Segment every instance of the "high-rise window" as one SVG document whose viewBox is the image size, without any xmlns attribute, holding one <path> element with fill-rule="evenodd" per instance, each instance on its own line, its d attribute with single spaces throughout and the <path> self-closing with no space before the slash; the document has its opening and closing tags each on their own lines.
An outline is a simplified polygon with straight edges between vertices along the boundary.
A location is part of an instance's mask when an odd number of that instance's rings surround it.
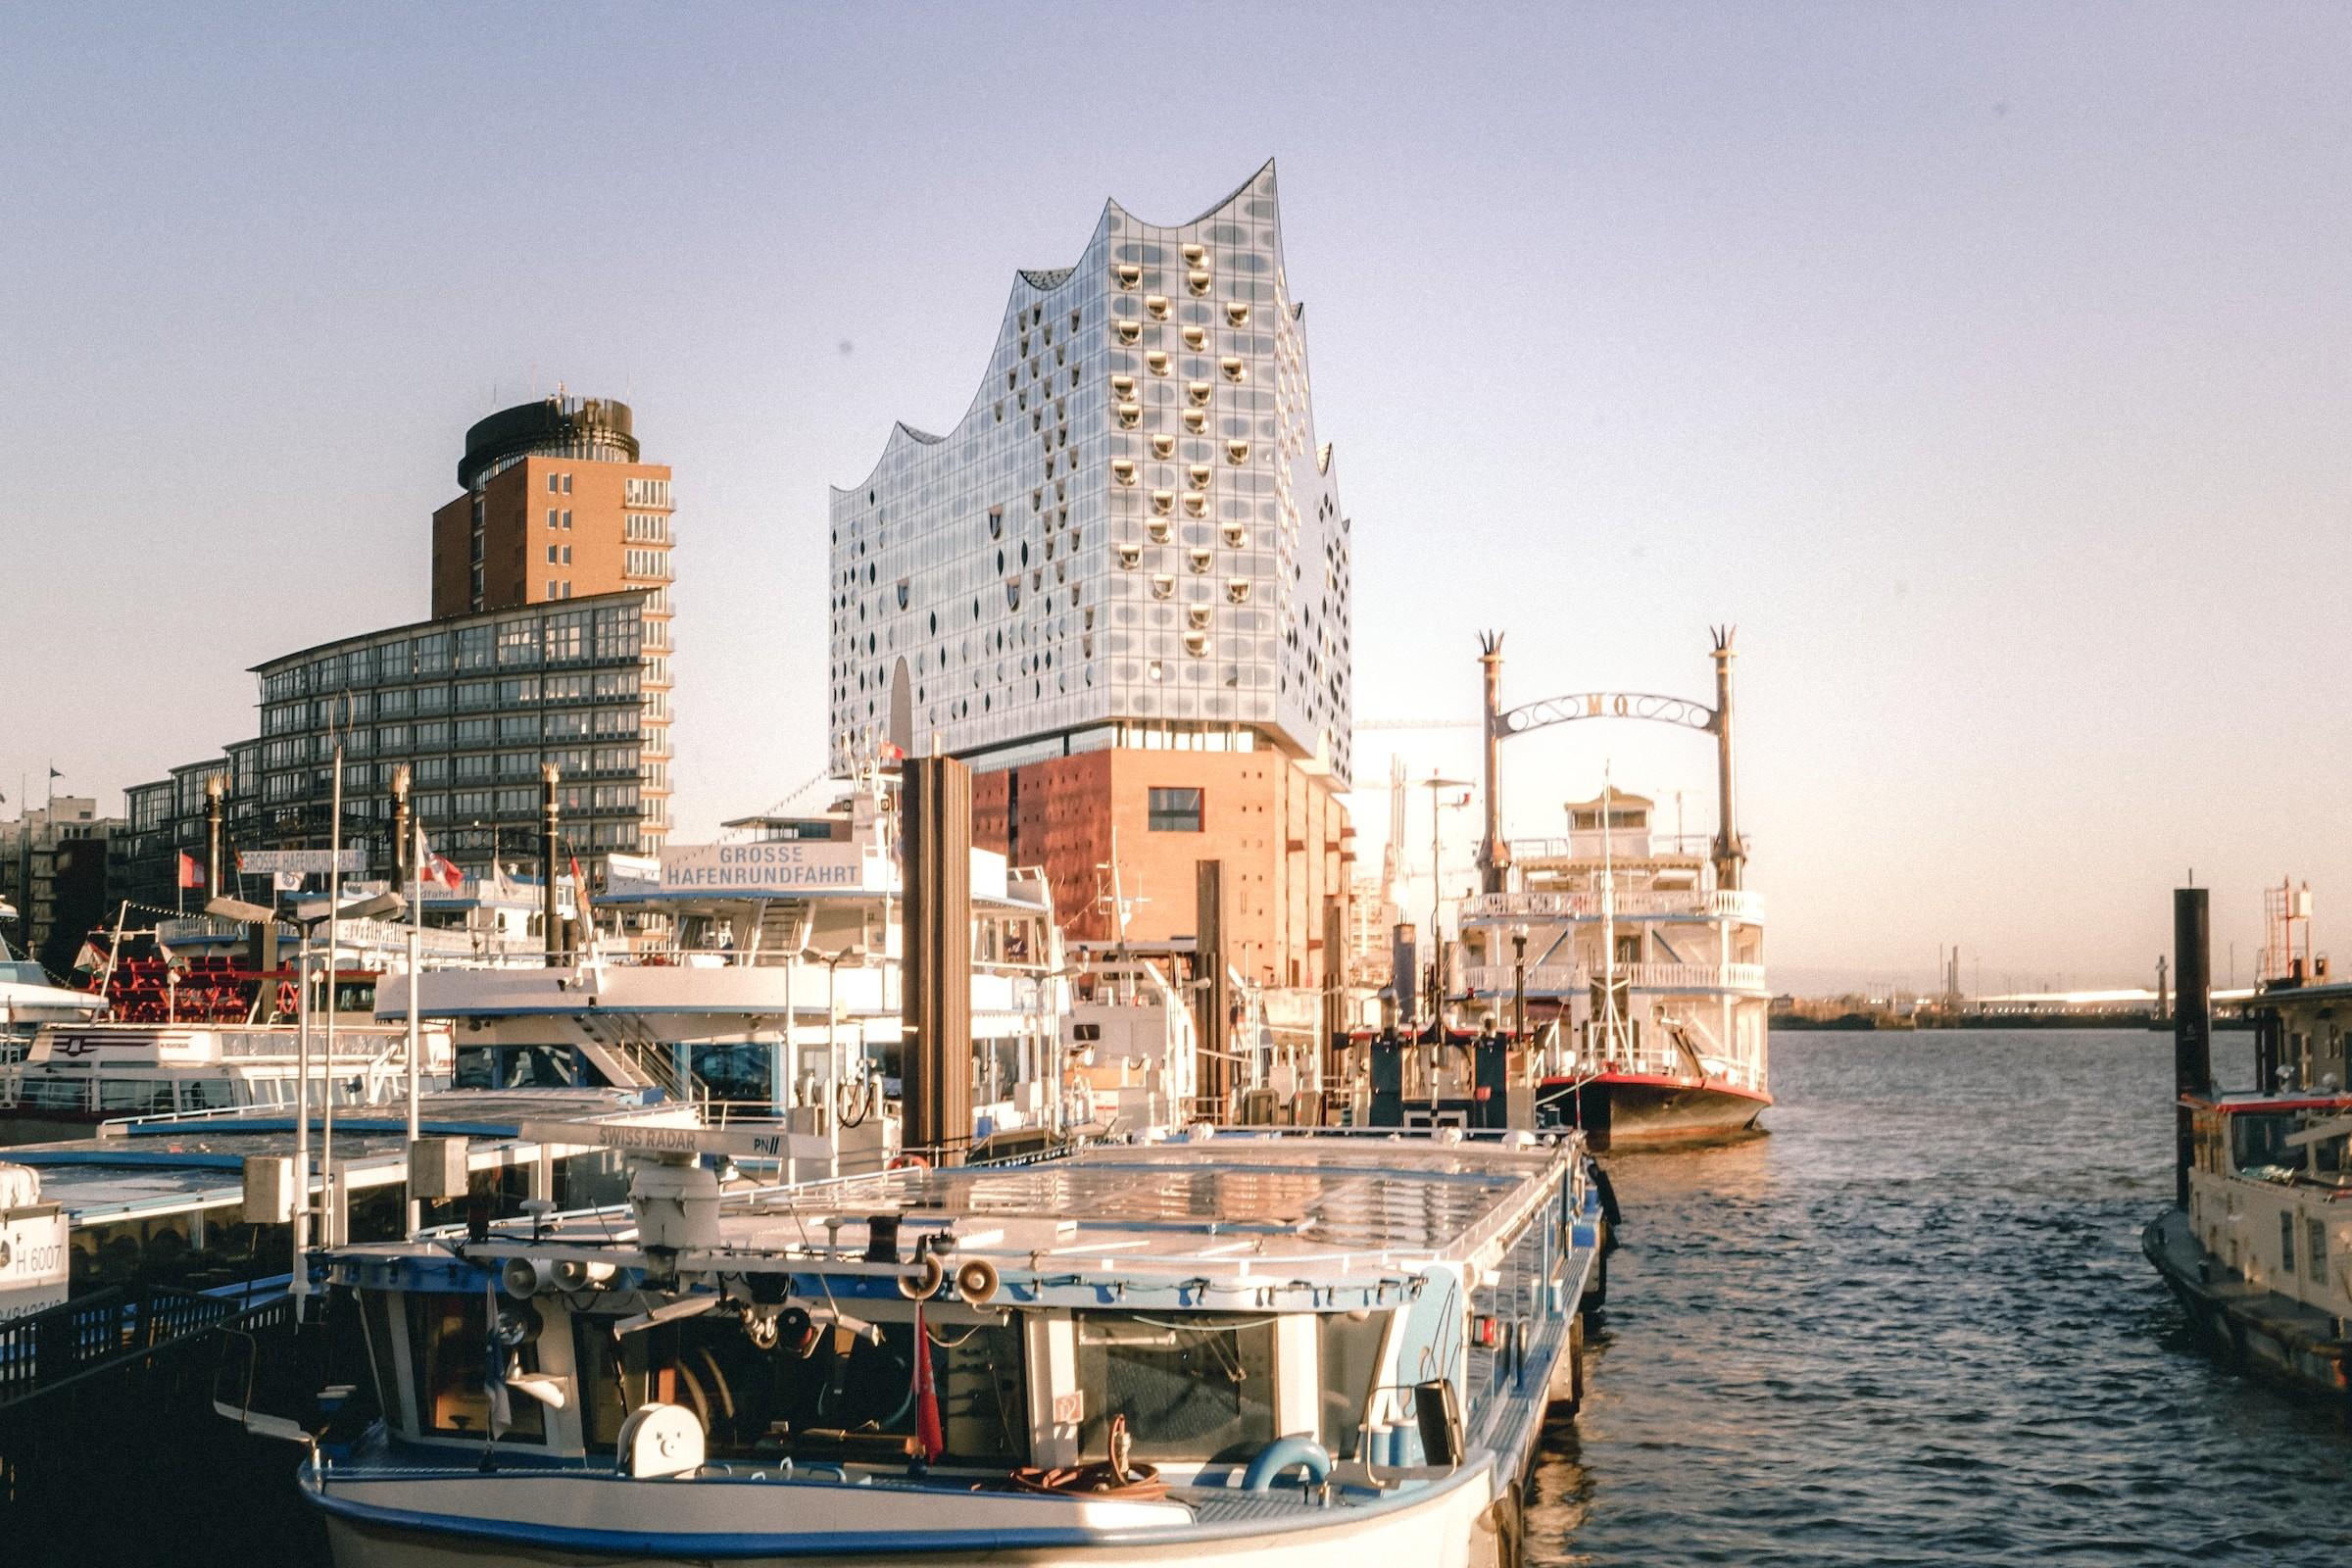
<svg viewBox="0 0 2352 1568">
<path fill-rule="evenodd" d="M 1203 832 L 1203 790 L 1197 788 L 1151 788 L 1148 800 L 1148 830 L 1154 832 Z"/>
<path fill-rule="evenodd" d="M 559 526 L 560 512 L 556 509 L 550 508 L 547 513 L 547 524 L 551 529 Z"/>
</svg>

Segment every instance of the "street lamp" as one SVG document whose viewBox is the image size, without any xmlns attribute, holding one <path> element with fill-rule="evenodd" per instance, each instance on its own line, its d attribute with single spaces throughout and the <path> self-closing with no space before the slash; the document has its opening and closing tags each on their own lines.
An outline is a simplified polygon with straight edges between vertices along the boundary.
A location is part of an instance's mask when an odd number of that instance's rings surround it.
<svg viewBox="0 0 2352 1568">
<path fill-rule="evenodd" d="M 310 1128 L 312 941 L 317 928 L 345 919 L 370 919 L 402 910 L 403 902 L 397 894 L 385 893 L 296 922 L 299 931 L 298 979 L 297 1082 L 294 1159 L 302 1186 L 293 1215 L 293 1273 L 289 1290 L 299 1298 L 310 1294 L 306 1257 L 311 1233 Z M 268 924 L 279 918 L 275 909 L 227 897 L 207 901 L 206 914 L 248 924 Z M 326 1245 L 334 1245 L 331 1230 L 331 1120 L 322 1128 L 321 1164 L 321 1223 L 328 1228 Z M 333 1013 L 333 948 L 331 940 L 327 952 L 330 1050 L 324 1071 L 332 1086 L 331 1028 Z M 325 1098 L 331 1102 L 331 1087 Z"/>
<path fill-rule="evenodd" d="M 835 1123 L 841 1114 L 842 1077 L 838 1033 L 839 1014 L 837 995 L 837 971 L 841 962 L 865 958 L 866 951 L 862 944 L 854 943 L 830 954 L 811 947 L 804 947 L 799 956 L 805 961 L 824 964 L 828 972 L 827 1004 L 828 1023 L 827 1042 L 828 1075 L 831 1080 Z"/>
<path fill-rule="evenodd" d="M 1529 932 L 1527 926 L 1523 923 L 1511 927 L 1511 938 L 1514 955 L 1513 1032 L 1514 1043 L 1524 1043 L 1526 1036 L 1526 950 Z"/>
</svg>

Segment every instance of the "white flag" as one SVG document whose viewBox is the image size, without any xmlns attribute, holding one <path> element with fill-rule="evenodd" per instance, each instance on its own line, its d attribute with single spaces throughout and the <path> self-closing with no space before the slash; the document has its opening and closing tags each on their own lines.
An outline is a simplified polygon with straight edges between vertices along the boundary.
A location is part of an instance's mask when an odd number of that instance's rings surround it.
<svg viewBox="0 0 2352 1568">
<path fill-rule="evenodd" d="M 279 871 L 272 874 L 274 890 L 278 892 L 295 893 L 301 890 L 304 880 L 303 874 L 298 872 Z"/>
</svg>

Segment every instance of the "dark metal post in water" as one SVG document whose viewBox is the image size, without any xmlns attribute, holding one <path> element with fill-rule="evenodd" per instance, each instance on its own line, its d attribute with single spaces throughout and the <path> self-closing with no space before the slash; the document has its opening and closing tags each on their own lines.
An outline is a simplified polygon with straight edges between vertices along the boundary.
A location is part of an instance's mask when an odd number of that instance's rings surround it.
<svg viewBox="0 0 2352 1568">
<path fill-rule="evenodd" d="M 973 1135 L 971 1011 L 971 789 L 968 768 L 953 759 L 934 757 L 906 761 L 900 791 L 904 873 L 902 1015 L 906 1032 L 901 1064 L 904 1144 L 940 1163 L 960 1163 Z M 1054 1054 L 1049 1094 L 1060 1096 L 1059 1054 Z"/>
<path fill-rule="evenodd" d="M 1221 1124 L 1231 1116 L 1230 1095 L 1237 1081 L 1233 1056 L 1228 933 L 1230 906 L 1226 899 L 1221 860 L 1207 859 L 1196 861 L 1196 921 L 1197 1039 L 1202 1055 L 1197 1077 L 1197 1095 L 1207 1120 Z"/>
<path fill-rule="evenodd" d="M 2188 1204 L 2189 1174 L 2194 1162 L 2194 1124 L 2187 1099 L 2211 1096 L 2211 1018 L 2209 889 L 2180 888 L 2174 894 L 2175 999 L 2174 1004 L 2176 1086 L 2177 1204 L 2185 1210 Z"/>
</svg>

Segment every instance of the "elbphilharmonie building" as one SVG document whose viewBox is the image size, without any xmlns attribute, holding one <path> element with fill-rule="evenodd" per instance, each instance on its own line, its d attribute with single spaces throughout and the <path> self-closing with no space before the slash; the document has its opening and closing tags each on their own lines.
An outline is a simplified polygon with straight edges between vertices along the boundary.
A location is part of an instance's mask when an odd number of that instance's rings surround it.
<svg viewBox="0 0 2352 1568">
<path fill-rule="evenodd" d="M 942 435 L 896 423 L 871 473 L 830 495 L 830 742 L 837 766 L 854 767 L 887 748 L 960 756 L 976 768 L 979 822 L 1017 858 L 1048 864 L 1064 916 L 1085 927 L 1096 869 L 1116 850 L 1122 862 L 1166 861 L 1162 879 L 1179 877 L 1183 855 L 1241 862 L 1245 924 L 1263 881 L 1267 920 L 1298 934 L 1264 933 L 1267 979 L 1297 985 L 1319 969 L 1326 903 L 1346 898 L 1345 814 L 1331 797 L 1348 786 L 1350 740 L 1349 535 L 1331 454 L 1314 427 L 1303 315 L 1286 276 L 1274 164 L 1188 222 L 1155 225 L 1108 202 L 1075 266 L 1017 271 L 992 352 L 963 416 Z M 1189 927 L 1189 886 L 1166 917 Z"/>
</svg>

